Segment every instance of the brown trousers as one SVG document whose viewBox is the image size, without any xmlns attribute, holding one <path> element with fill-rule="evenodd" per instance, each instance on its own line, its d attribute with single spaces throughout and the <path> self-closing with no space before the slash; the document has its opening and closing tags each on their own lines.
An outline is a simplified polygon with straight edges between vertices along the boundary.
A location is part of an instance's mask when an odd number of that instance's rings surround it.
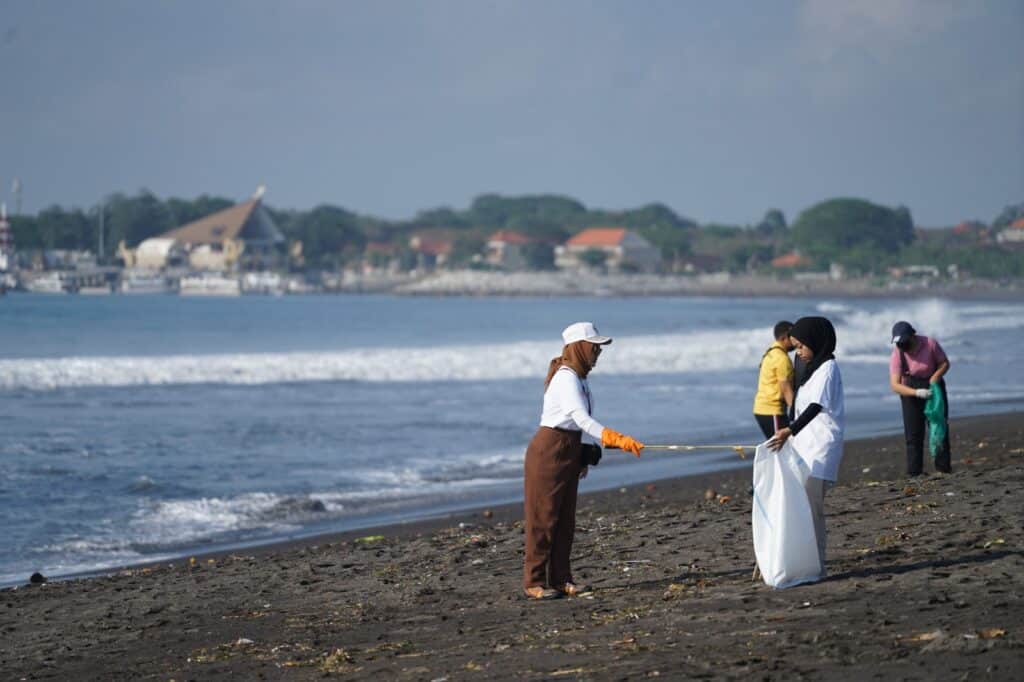
<svg viewBox="0 0 1024 682">
<path fill-rule="evenodd" d="M 525 552 L 523 583 L 525 588 L 540 586 L 556 587 L 572 581 L 570 558 L 575 529 L 575 517 L 579 477 L 581 469 L 581 433 L 540 427 L 528 446 L 525 458 L 524 492 Z"/>
</svg>

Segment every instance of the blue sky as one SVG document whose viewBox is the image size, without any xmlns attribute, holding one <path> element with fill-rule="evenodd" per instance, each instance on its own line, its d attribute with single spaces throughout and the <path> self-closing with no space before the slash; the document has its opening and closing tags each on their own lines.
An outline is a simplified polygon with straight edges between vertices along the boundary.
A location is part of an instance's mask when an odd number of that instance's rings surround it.
<svg viewBox="0 0 1024 682">
<path fill-rule="evenodd" d="M 505 2 L 437 0 L 430 2 L 338 2 L 238 0 L 0 1 L 0 199 L 10 201 L 11 178 L 22 179 L 24 210 L 32 212 L 52 203 L 87 207 L 109 192 L 149 189 L 161 197 L 212 194 L 244 199 L 262 181 L 273 206 L 302 208 L 326 202 L 380 217 L 401 218 L 437 206 L 465 207 L 478 193 L 560 193 L 592 206 L 615 209 L 659 201 L 698 221 L 753 223 L 770 207 L 782 208 L 789 219 L 818 200 L 836 196 L 860 196 L 886 205 L 907 204 L 920 225 L 939 227 L 971 217 L 989 221 L 1007 204 L 1024 201 L 1024 3 L 940 0 L 844 0 L 748 2 Z"/>
</svg>

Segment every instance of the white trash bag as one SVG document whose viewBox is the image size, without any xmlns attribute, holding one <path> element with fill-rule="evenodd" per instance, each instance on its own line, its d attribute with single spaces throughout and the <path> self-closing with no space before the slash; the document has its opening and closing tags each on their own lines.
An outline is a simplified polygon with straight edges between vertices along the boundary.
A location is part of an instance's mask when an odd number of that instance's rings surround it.
<svg viewBox="0 0 1024 682">
<path fill-rule="evenodd" d="M 753 467 L 754 494 L 752 520 L 754 551 L 764 582 L 771 587 L 784 588 L 819 580 L 824 576 L 819 558 L 813 517 L 805 486 L 809 473 L 806 465 L 793 448 L 789 439 L 778 452 L 768 449 L 767 442 L 757 446 Z"/>
</svg>

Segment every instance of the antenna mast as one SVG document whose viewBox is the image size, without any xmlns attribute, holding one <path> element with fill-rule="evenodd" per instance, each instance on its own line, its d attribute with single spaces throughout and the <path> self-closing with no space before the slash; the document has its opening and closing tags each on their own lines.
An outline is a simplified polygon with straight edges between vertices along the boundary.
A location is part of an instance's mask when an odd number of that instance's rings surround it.
<svg viewBox="0 0 1024 682">
<path fill-rule="evenodd" d="M 15 203 L 14 212 L 14 216 L 19 216 L 21 211 L 22 191 L 22 184 L 19 178 L 14 178 L 11 187 L 11 192 L 14 198 Z"/>
<path fill-rule="evenodd" d="M 101 263 L 104 256 L 104 228 L 105 204 L 102 200 L 99 206 L 98 256 L 97 262 Z"/>
</svg>

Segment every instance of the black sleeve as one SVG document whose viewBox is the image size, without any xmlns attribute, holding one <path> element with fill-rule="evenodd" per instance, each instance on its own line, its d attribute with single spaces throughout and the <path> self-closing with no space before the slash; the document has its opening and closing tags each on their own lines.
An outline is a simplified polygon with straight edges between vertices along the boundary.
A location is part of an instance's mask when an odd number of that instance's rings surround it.
<svg viewBox="0 0 1024 682">
<path fill-rule="evenodd" d="M 821 412 L 822 406 L 817 403 L 811 403 L 801 414 L 799 418 L 790 425 L 791 434 L 795 435 L 815 417 Z"/>
<path fill-rule="evenodd" d="M 582 466 L 597 466 L 602 456 L 602 452 L 601 447 L 595 444 L 590 444 L 584 443 L 581 447 L 581 460 Z"/>
</svg>

